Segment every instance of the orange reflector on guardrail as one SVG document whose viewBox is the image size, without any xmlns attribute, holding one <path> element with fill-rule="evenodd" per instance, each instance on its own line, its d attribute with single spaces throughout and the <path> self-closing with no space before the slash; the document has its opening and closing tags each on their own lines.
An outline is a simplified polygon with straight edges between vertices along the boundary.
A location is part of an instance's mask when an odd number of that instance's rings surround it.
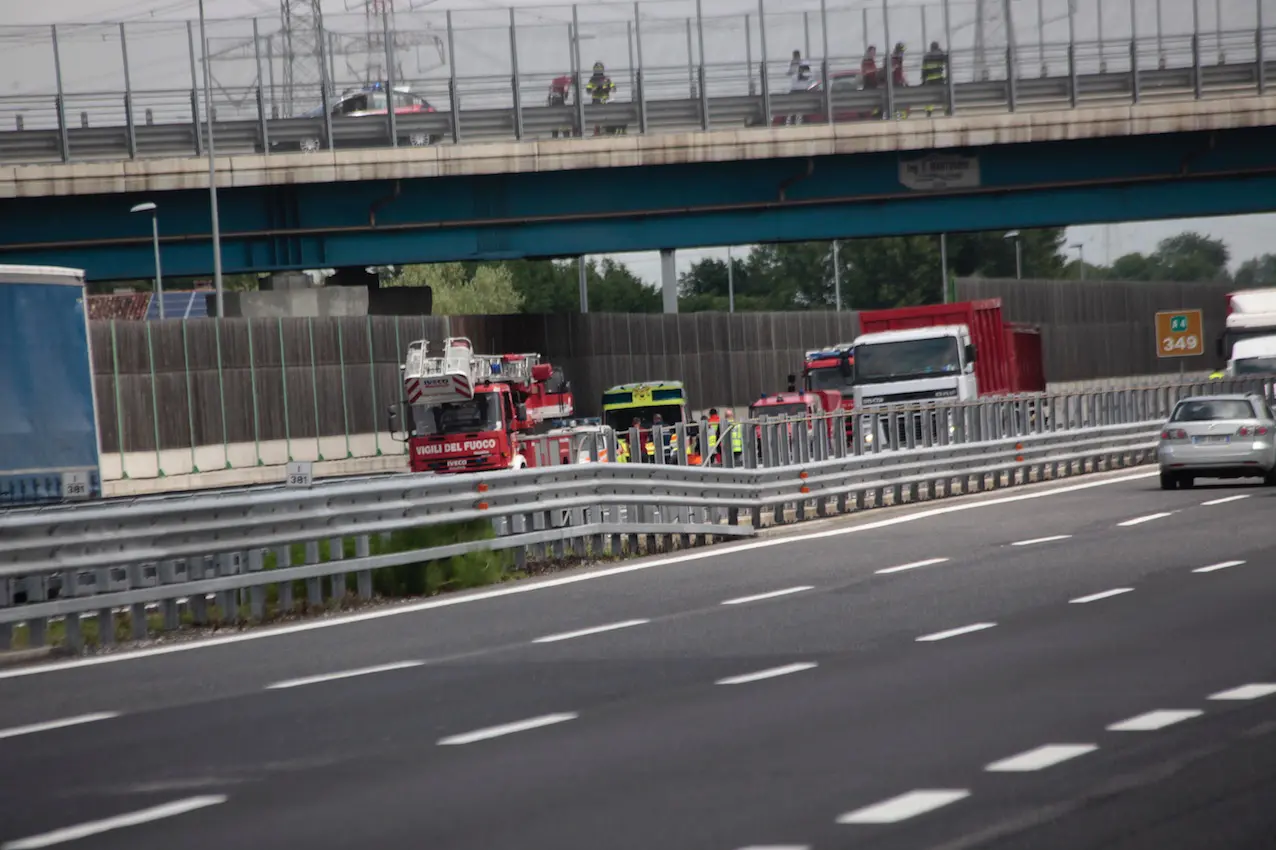
<svg viewBox="0 0 1276 850">
<path fill-rule="evenodd" d="M 485 510 L 489 507 L 488 503 L 484 501 L 477 502 L 477 510 Z"/>
<path fill-rule="evenodd" d="M 810 488 L 807 486 L 803 485 L 800 489 L 800 493 L 806 494 L 810 492 Z"/>
<path fill-rule="evenodd" d="M 484 483 L 479 483 L 477 486 L 477 492 L 482 493 L 487 492 L 488 488 L 488 485 Z"/>
<path fill-rule="evenodd" d="M 799 478 L 804 480 L 808 478 L 810 474 L 805 471 L 803 471 L 799 473 Z"/>
</svg>

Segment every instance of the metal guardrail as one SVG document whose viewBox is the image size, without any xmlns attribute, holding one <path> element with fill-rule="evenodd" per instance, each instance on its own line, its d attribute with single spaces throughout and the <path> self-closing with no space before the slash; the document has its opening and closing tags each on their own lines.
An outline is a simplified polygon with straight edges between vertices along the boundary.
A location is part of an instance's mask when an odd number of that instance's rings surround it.
<svg viewBox="0 0 1276 850">
<path fill-rule="evenodd" d="M 769 513 L 772 523 L 786 522 L 790 505 L 799 521 L 812 509 L 821 515 L 1032 481 L 1147 459 L 1155 447 L 1153 426 L 1141 423 L 894 454 L 823 461 L 801 469 L 729 470 L 631 464 L 592 464 L 453 477 L 408 475 L 380 481 L 317 487 L 305 492 L 185 499 L 177 503 L 0 516 L 0 575 L 7 607 L 0 607 L 0 645 L 10 644 L 14 623 L 27 623 L 29 645 L 44 644 L 50 618 L 63 617 L 69 646 L 81 645 L 80 615 L 95 611 L 107 642 L 114 635 L 116 611 L 128 611 L 136 638 L 147 633 L 148 602 L 160 604 L 166 628 L 177 628 L 179 600 L 184 601 L 196 622 L 208 622 L 208 594 L 214 594 L 224 621 L 238 621 L 241 593 L 247 598 L 251 619 L 265 616 L 267 588 L 275 588 L 284 609 L 293 605 L 292 581 L 305 581 L 307 601 L 314 606 L 346 595 L 347 575 L 354 574 L 358 596 L 371 598 L 373 570 L 487 550 L 514 550 L 519 561 L 568 551 L 583 555 L 637 553 L 639 537 L 692 541 L 755 535 Z M 370 537 L 398 530 L 456 523 L 476 519 L 500 520 L 502 533 L 491 539 L 389 554 L 370 555 Z M 48 600 L 49 578 L 62 575 L 62 598 Z M 304 543 L 307 564 L 291 566 L 291 546 Z M 320 540 L 330 541 L 335 560 L 320 562 Z M 276 569 L 263 569 L 267 550 L 276 552 Z M 343 559 L 346 539 L 354 540 L 354 558 Z"/>
<path fill-rule="evenodd" d="M 1066 396 L 1035 395 L 951 405 L 878 409 L 856 417 L 885 435 L 875 447 L 861 435 L 845 443 L 841 417 L 737 423 L 755 436 L 737 468 L 732 452 L 724 452 L 722 466 L 688 467 L 684 453 L 673 463 L 590 463 L 461 476 L 411 475 L 320 484 L 304 489 L 217 493 L 0 513 L 0 647 L 11 645 L 15 623 L 26 623 L 30 646 L 46 642 L 50 618 L 64 618 L 67 644 L 82 645 L 81 615 L 97 614 L 103 641 L 112 640 L 118 612 L 127 613 L 135 638 L 147 635 L 148 605 L 159 604 L 165 629 L 177 629 L 182 604 L 196 623 L 209 622 L 211 594 L 226 621 L 238 621 L 243 603 L 251 620 L 265 617 L 268 590 L 273 588 L 284 610 L 293 607 L 293 582 L 304 582 L 307 603 L 316 606 L 347 596 L 347 576 L 354 575 L 354 592 L 364 599 L 372 597 L 372 571 L 486 550 L 513 550 L 517 564 L 552 555 L 615 556 L 715 539 L 755 535 L 764 525 L 928 499 L 1145 461 L 1153 457 L 1160 424 L 1181 397 L 1220 392 L 1257 392 L 1271 399 L 1276 378 L 1158 386 Z M 386 554 L 371 554 L 371 537 L 409 529 L 477 520 L 492 521 L 496 538 Z M 917 421 L 937 426 L 938 441 L 922 446 L 908 437 Z M 302 544 L 305 564 L 291 564 L 292 546 Z M 329 541 L 329 561 L 321 560 L 320 541 Z M 274 551 L 275 568 L 266 570 L 266 552 Z M 354 557 L 344 557 L 350 540 Z"/>
<path fill-rule="evenodd" d="M 213 120 L 218 155 L 534 139 L 607 132 L 663 133 L 793 123 L 875 119 L 1041 106 L 1075 107 L 1085 103 L 1139 102 L 1146 97 L 1201 98 L 1208 95 L 1263 94 L 1276 66 L 1263 45 L 1272 33 L 1259 28 L 1210 34 L 1218 42 L 1219 64 L 1203 58 L 1203 34 L 1129 39 L 1120 70 L 1108 70 L 1113 42 L 1077 42 L 1039 46 L 1039 65 L 1011 48 L 1006 51 L 1001 80 L 955 52 L 950 56 L 951 73 L 945 84 L 864 89 L 775 92 L 764 62 L 702 64 L 692 69 L 692 97 L 669 97 L 675 79 L 685 88 L 688 68 L 633 68 L 630 96 L 605 103 L 545 105 L 544 89 L 525 90 L 529 81 L 516 72 L 509 78 L 475 82 L 472 96 L 466 81 L 452 77 L 444 86 L 446 109 L 361 116 L 274 117 L 262 86 L 242 91 L 236 102 L 255 105 L 255 112 L 239 113 L 229 120 Z M 123 122 L 94 126 L 86 110 L 75 127 L 67 114 L 66 95 L 22 96 L 26 108 L 52 109 L 53 126 L 31 127 L 19 118 L 20 129 L 0 132 L 0 162 L 13 164 L 199 155 L 207 151 L 207 116 L 201 117 L 199 92 L 195 89 L 145 93 L 187 103 L 187 118 L 137 122 L 134 102 L 143 92 L 108 92 L 91 95 L 98 103 L 124 102 Z M 817 62 L 813 79 L 833 77 L 859 65 L 856 59 Z M 1225 41 L 1238 61 L 1226 62 Z M 957 80 L 959 67 L 970 79 Z"/>
</svg>

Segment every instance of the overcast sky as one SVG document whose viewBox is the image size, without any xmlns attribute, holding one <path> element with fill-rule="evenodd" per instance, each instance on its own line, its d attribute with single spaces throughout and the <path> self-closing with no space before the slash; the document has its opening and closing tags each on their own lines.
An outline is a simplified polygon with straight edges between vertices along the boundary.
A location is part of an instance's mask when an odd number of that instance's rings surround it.
<svg viewBox="0 0 1276 850">
<path fill-rule="evenodd" d="M 43 4 L 22 0 L 0 0 L 0 96 L 48 92 L 52 85 L 52 53 L 43 24 L 126 21 L 133 89 L 186 87 L 190 72 L 184 28 L 166 23 L 196 17 L 198 0 L 60 0 Z M 453 11 L 459 76 L 509 74 L 508 35 L 502 33 L 511 6 L 518 8 L 520 68 L 547 72 L 569 61 L 565 23 L 571 20 L 571 6 L 511 0 L 394 0 L 399 30 L 442 32 L 443 12 Z M 1246 216 L 1069 228 L 1068 241 L 1083 243 L 1087 261 L 1102 265 L 1130 251 L 1151 252 L 1160 239 L 1191 229 L 1227 242 L 1234 264 L 1275 249 L 1276 215 Z M 1158 25 L 1173 63 L 1185 51 L 1187 40 L 1173 36 L 1191 32 L 1194 0 L 1075 0 L 1076 39 L 1112 41 L 1109 65 L 1118 70 L 1130 32 L 1155 38 Z M 220 87 L 253 86 L 256 74 L 251 48 L 252 17 L 256 15 L 263 36 L 279 29 L 279 0 L 205 0 L 208 18 L 222 20 L 209 28 L 217 50 L 249 37 L 240 59 L 227 58 L 216 65 Z M 123 89 L 118 39 L 112 30 L 64 27 L 60 35 L 64 82 L 69 93 Z M 1261 1 L 1265 20 L 1276 21 L 1276 0 L 1197 0 L 1202 31 L 1214 31 L 1221 19 L 1224 36 L 1202 39 L 1207 61 L 1222 48 L 1233 62 L 1253 57 L 1252 30 Z M 645 65 L 674 69 L 687 60 L 685 17 L 695 15 L 695 0 L 640 0 Z M 746 26 L 754 60 L 760 52 L 758 27 L 744 22 L 746 12 L 756 18 L 757 0 L 700 0 L 705 16 L 719 19 L 705 33 L 705 55 L 710 63 L 744 62 Z M 818 0 L 766 0 L 768 52 L 773 59 L 796 47 L 817 58 L 823 53 Z M 629 42 L 624 21 L 632 16 L 631 2 L 583 2 L 577 7 L 584 39 L 593 39 L 586 62 L 603 53 L 613 67 L 625 65 Z M 831 57 L 858 55 L 865 40 L 885 42 L 880 3 L 828 0 Z M 1047 44 L 1067 42 L 1067 0 L 1011 0 L 1014 31 L 1022 53 L 1031 55 L 1042 31 Z M 936 2 L 889 0 L 891 38 L 914 45 L 943 35 L 943 8 Z M 363 0 L 322 0 L 328 28 L 355 34 L 362 31 Z M 952 47 L 959 51 L 974 45 L 974 2 L 951 0 L 949 11 Z M 413 51 L 404 75 L 419 75 L 422 90 L 447 73 L 444 56 L 419 47 Z M 998 2 L 986 3 L 985 37 L 990 46 L 1005 45 L 1005 29 Z M 660 273 L 657 253 L 619 256 L 644 278 L 655 283 Z M 679 271 L 705 256 L 725 256 L 725 248 L 680 251 Z M 337 74 L 359 74 L 368 57 L 352 57 Z M 0 121 L 11 125 L 13 107 L 0 104 Z M 28 126 L 39 126 L 41 117 L 27 113 Z M 71 101 L 67 111 L 89 108 Z M 1059 61 L 1047 48 L 1045 61 Z"/>
</svg>

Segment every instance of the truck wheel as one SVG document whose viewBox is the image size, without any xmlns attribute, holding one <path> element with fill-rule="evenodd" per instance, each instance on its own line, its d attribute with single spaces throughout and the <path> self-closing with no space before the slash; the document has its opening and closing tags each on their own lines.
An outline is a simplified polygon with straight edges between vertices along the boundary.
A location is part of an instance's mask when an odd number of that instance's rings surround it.
<svg viewBox="0 0 1276 850">
<path fill-rule="evenodd" d="M 513 459 L 510 469 L 518 470 L 527 468 L 527 462 L 524 456 L 520 454 L 516 454 Z"/>
<path fill-rule="evenodd" d="M 1172 490 L 1176 489 L 1178 483 L 1176 478 L 1172 473 L 1162 472 L 1160 474 L 1160 486 L 1162 490 Z"/>
</svg>

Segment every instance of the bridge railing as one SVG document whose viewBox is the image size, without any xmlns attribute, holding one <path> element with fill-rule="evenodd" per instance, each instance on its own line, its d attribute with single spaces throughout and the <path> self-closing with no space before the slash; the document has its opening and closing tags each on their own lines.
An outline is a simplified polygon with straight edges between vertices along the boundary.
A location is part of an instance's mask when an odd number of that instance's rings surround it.
<svg viewBox="0 0 1276 850">
<path fill-rule="evenodd" d="M 317 22 L 293 21 L 288 32 L 269 19 L 208 22 L 206 50 L 197 23 L 182 21 L 0 28 L 1 67 L 11 66 L 6 93 L 0 96 L 0 161 L 21 163 L 201 154 L 205 149 L 207 113 L 201 65 L 207 62 L 212 78 L 212 118 L 219 150 L 229 154 L 551 137 L 612 129 L 632 133 L 838 120 L 867 120 L 987 109 L 1166 96 L 1192 97 L 1265 91 L 1276 35 L 1245 12 L 1201 16 L 1189 0 L 1158 0 L 1156 16 L 1137 14 L 1125 4 L 1098 3 L 1096 16 L 1062 0 L 1036 4 L 1041 11 L 1011 8 L 1010 32 L 1001 17 L 978 22 L 965 2 L 878 8 L 831 3 L 780 12 L 778 0 L 662 0 L 655 2 L 456 13 L 406 12 L 387 22 L 336 15 Z M 374 82 L 408 88 L 436 111 L 346 117 L 339 105 L 344 94 Z M 595 60 L 604 61 L 617 90 L 606 107 L 574 104 Z M 827 99 L 819 88 L 801 99 L 790 95 L 787 73 L 794 48 L 809 65 L 811 85 L 829 75 L 840 81 Z M 947 49 L 951 83 L 916 92 L 923 54 L 932 40 Z M 911 87 L 897 92 L 888 80 L 889 47 L 906 43 L 905 73 Z M 881 85 L 865 91 L 857 76 L 868 45 L 876 46 Z M 551 80 L 566 75 L 573 80 L 566 105 L 548 104 Z M 833 102 L 844 85 L 861 97 L 844 108 Z M 1193 20 L 1187 32 L 1161 25 L 1163 21 Z"/>
</svg>

